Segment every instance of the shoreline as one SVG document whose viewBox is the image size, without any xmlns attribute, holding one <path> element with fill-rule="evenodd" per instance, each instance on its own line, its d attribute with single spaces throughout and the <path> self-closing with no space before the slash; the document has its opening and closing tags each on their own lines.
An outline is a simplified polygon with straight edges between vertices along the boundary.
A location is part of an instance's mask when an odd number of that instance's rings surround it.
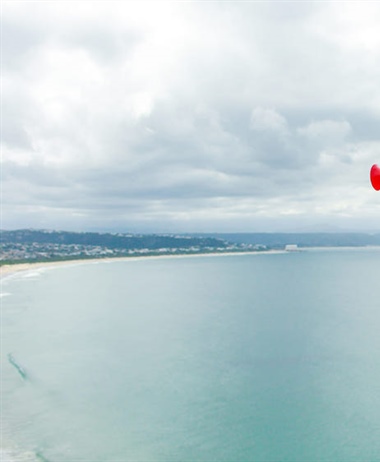
<svg viewBox="0 0 380 462">
<path fill-rule="evenodd" d="M 156 259 L 198 258 L 201 257 L 219 257 L 239 255 L 265 255 L 276 254 L 293 253 L 284 249 L 269 249 L 271 250 L 233 251 L 219 252 L 199 253 L 187 254 L 139 255 L 114 257 L 110 257 L 98 258 L 100 257 L 81 259 L 71 259 L 55 261 L 35 262 L 29 262 L 6 264 L 0 266 L 0 282 L 7 278 L 16 274 L 36 270 L 47 268 L 52 268 L 71 265 L 94 264 L 105 262 L 107 263 L 125 261 L 140 261 Z M 380 250 L 380 246 L 364 246 L 354 247 L 348 246 L 342 247 L 331 246 L 333 247 L 310 247 L 306 249 L 311 251 L 320 250 L 354 250 L 352 249 Z M 296 252 L 305 250 L 305 248 L 299 248 Z"/>
<path fill-rule="evenodd" d="M 212 252 L 208 253 L 186 254 L 149 255 L 125 257 L 77 259 L 47 262 L 37 262 L 8 264 L 0 266 L 0 280 L 3 280 L 8 277 L 20 273 L 47 268 L 52 268 L 71 265 L 88 264 L 92 264 L 104 262 L 108 263 L 120 261 L 139 261 L 157 259 L 185 258 L 196 257 L 207 257 L 224 256 L 243 255 L 280 254 L 285 253 L 285 250 L 265 250 L 263 251 L 253 251 L 231 252 Z"/>
</svg>

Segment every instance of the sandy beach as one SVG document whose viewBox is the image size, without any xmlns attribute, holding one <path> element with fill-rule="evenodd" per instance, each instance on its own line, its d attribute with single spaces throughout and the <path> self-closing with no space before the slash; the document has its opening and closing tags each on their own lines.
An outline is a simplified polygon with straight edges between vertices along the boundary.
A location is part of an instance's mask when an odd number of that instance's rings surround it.
<svg viewBox="0 0 380 462">
<path fill-rule="evenodd" d="M 76 263 L 88 262 L 90 260 L 79 260 L 77 261 L 72 261 L 52 262 L 48 262 L 24 263 L 8 265 L 2 265 L 0 268 L 0 279 L 3 279 L 5 277 L 16 273 L 29 271 L 38 269 L 46 267 L 53 267 Z"/>
<path fill-rule="evenodd" d="M 267 250 L 269 251 L 233 252 L 203 253 L 195 254 L 186 254 L 176 255 L 172 254 L 168 255 L 159 255 L 139 256 L 112 258 L 103 258 L 70 260 L 46 262 L 37 262 L 3 265 L 0 268 L 0 280 L 16 273 L 24 272 L 46 268 L 52 268 L 62 266 L 84 264 L 89 264 L 103 262 L 128 261 L 139 261 L 148 259 L 179 258 L 227 256 L 240 255 L 255 255 L 266 254 L 283 253 L 286 251 L 280 250 Z"/>
</svg>

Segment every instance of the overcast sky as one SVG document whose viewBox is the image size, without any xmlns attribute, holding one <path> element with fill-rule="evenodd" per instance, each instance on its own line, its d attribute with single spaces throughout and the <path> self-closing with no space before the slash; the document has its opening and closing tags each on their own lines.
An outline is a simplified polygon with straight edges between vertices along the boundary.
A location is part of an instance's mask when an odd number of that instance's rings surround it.
<svg viewBox="0 0 380 462">
<path fill-rule="evenodd" d="M 369 168 L 380 159 L 380 2 L 357 1 L 341 2 L 227 2 L 184 2 L 2 1 L 2 229 L 27 227 L 74 230 L 104 230 L 141 232 L 306 231 L 357 230 L 380 231 L 380 195 L 369 184 Z"/>
</svg>

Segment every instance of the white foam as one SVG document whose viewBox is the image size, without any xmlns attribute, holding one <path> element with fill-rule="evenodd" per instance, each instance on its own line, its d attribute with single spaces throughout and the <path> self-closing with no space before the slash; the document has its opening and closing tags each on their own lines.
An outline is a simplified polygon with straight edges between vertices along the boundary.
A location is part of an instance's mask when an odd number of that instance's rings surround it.
<svg viewBox="0 0 380 462">
<path fill-rule="evenodd" d="M 15 461 L 14 456 L 12 458 L 12 454 L 11 452 L 6 450 L 0 449 L 0 460 L 3 462 L 13 462 Z"/>
<path fill-rule="evenodd" d="M 37 460 L 34 453 L 29 451 L 27 452 L 19 452 L 15 450 L 9 449 L 0 448 L 0 461 L 3 462 L 34 462 Z"/>
<path fill-rule="evenodd" d="M 12 295 L 13 294 L 9 293 L 5 292 L 7 293 L 0 293 L 0 298 Z"/>
<path fill-rule="evenodd" d="M 40 270 L 38 271 L 28 272 L 22 275 L 22 278 L 32 278 L 39 277 L 41 276 L 41 272 Z"/>
</svg>

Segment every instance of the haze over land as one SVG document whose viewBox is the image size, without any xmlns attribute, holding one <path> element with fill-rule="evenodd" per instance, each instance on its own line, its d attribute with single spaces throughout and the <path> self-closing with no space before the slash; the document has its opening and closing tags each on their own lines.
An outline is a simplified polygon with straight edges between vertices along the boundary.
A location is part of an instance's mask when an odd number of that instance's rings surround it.
<svg viewBox="0 0 380 462">
<path fill-rule="evenodd" d="M 89 1 L 67 2 L 4 2 L 2 6 L 2 229 L 34 228 L 139 232 L 338 231 L 378 231 L 380 227 L 380 195 L 371 188 L 368 177 L 371 164 L 380 162 L 380 29 L 380 2 L 341 2 L 93 2 Z"/>
</svg>

